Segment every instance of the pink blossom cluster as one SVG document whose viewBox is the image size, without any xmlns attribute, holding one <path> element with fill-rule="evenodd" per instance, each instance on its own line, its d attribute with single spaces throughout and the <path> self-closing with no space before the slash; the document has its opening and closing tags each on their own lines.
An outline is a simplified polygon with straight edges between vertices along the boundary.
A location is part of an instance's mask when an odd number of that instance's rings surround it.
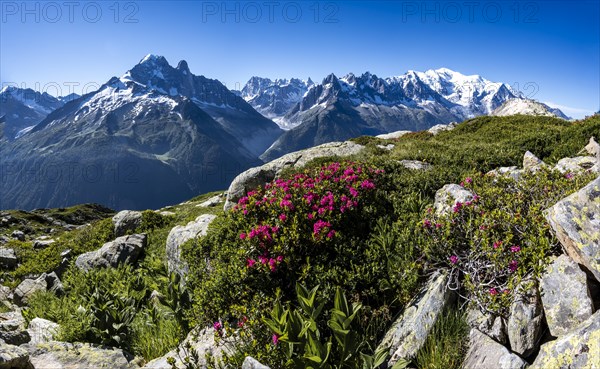
<svg viewBox="0 0 600 369">
<path fill-rule="evenodd" d="M 275 271 L 283 260 L 283 256 L 275 256 L 302 239 L 303 245 L 307 242 L 325 242 L 334 238 L 339 231 L 336 225 L 342 223 L 342 217 L 359 207 L 365 195 L 375 190 L 378 177 L 382 174 L 383 170 L 365 167 L 353 162 L 343 163 L 335 162 L 317 169 L 307 170 L 287 178 L 279 178 L 261 188 L 250 192 L 239 200 L 233 211 L 243 228 L 239 235 L 240 239 L 250 244 L 253 253 L 258 252 L 260 256 L 249 257 L 246 261 L 247 268 L 255 268 L 262 265 L 268 266 L 271 271 Z"/>
</svg>

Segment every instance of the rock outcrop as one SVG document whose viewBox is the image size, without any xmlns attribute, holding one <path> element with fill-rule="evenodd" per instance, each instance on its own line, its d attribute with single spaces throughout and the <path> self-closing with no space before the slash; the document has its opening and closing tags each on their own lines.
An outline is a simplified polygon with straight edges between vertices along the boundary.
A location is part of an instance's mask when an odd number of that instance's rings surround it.
<svg viewBox="0 0 600 369">
<path fill-rule="evenodd" d="M 544 326 L 544 316 L 541 298 L 536 283 L 531 282 L 531 286 L 515 296 L 515 298 L 509 309 L 509 314 L 507 331 L 511 349 L 515 352 L 523 357 L 528 357 L 535 351 L 540 340 Z"/>
<path fill-rule="evenodd" d="M 80 255 L 75 262 L 76 267 L 84 271 L 88 271 L 94 268 L 107 267 L 116 267 L 122 263 L 134 263 L 138 258 L 147 244 L 147 238 L 146 234 L 135 234 L 133 235 L 119 237 L 112 241 L 104 244 L 100 249 Z"/>
<path fill-rule="evenodd" d="M 561 200 L 545 212 L 545 216 L 556 234 L 566 253 L 578 263 L 584 265 L 600 282 L 600 176 L 577 192 Z"/>
<path fill-rule="evenodd" d="M 600 368 L 600 310 L 583 322 L 571 331 L 555 340 L 542 345 L 541 349 L 534 362 L 528 369 L 569 369 Z"/>
<path fill-rule="evenodd" d="M 190 356 L 191 351 L 185 347 L 189 344 L 198 356 L 200 360 L 198 363 L 198 369 L 206 369 L 206 362 L 205 358 L 207 354 L 215 358 L 221 357 L 222 353 L 226 348 L 215 343 L 215 332 L 213 328 L 207 328 L 202 330 L 195 330 L 191 332 L 178 348 L 171 351 L 162 357 L 152 360 L 143 367 L 145 369 L 172 369 L 172 367 L 168 362 L 169 358 L 175 358 L 175 368 L 180 369 L 186 368 L 181 361 Z"/>
<path fill-rule="evenodd" d="M 463 204 L 474 199 L 474 194 L 469 190 L 457 184 L 446 184 L 441 189 L 436 192 L 435 197 L 434 208 L 437 215 L 441 215 L 450 213 L 455 205 L 459 203 Z"/>
<path fill-rule="evenodd" d="M 223 210 L 230 210 L 237 202 L 241 198 L 248 192 L 273 180 L 286 168 L 301 168 L 313 159 L 324 157 L 335 156 L 344 157 L 357 154 L 363 150 L 364 146 L 355 143 L 351 141 L 337 142 L 328 143 L 311 148 L 287 154 L 281 157 L 259 167 L 251 168 L 237 176 L 232 182 L 227 192 L 227 199 Z"/>
<path fill-rule="evenodd" d="M 528 364 L 517 355 L 512 353 L 502 345 L 475 329 L 471 329 L 469 343 L 469 349 L 462 367 L 465 369 L 524 369 Z"/>
<path fill-rule="evenodd" d="M 116 214 L 112 219 L 114 227 L 114 232 L 116 237 L 119 237 L 125 235 L 129 232 L 135 232 L 138 227 L 141 226 L 142 220 L 142 213 L 138 211 L 123 210 Z"/>
<path fill-rule="evenodd" d="M 69 343 L 52 341 L 52 342 L 21 346 L 29 352 L 29 360 L 35 369 L 75 369 L 90 368 L 99 369 L 103 368 L 110 369 L 132 369 L 139 368 L 141 360 L 137 359 L 123 350 L 116 348 L 111 348 L 85 343 Z"/>
<path fill-rule="evenodd" d="M 377 350 L 384 348 L 388 349 L 391 356 L 388 360 L 388 367 L 392 367 L 399 359 L 412 359 L 425 342 L 430 331 L 445 307 L 450 302 L 452 295 L 451 291 L 447 288 L 448 276 L 444 273 L 437 273 L 430 278 L 425 290 L 414 299 L 406 308 L 402 315 L 396 320 L 379 345 Z"/>
<path fill-rule="evenodd" d="M 590 317 L 593 312 L 593 306 L 586 280 L 586 275 L 572 259 L 566 255 L 561 255 L 548 267 L 540 282 L 541 298 L 548 326 L 551 334 L 556 337 L 567 333 L 576 326 Z"/>
<path fill-rule="evenodd" d="M 17 257 L 15 253 L 14 249 L 6 248 L 0 248 L 0 267 L 7 269 L 12 269 L 16 267 L 17 265 Z"/>
<path fill-rule="evenodd" d="M 188 271 L 188 266 L 181 256 L 181 247 L 186 241 L 206 234 L 209 226 L 216 217 L 216 215 L 208 214 L 202 214 L 193 221 L 189 222 L 186 226 L 177 226 L 172 229 L 167 237 L 166 246 L 167 264 L 169 272 L 175 272 L 184 278 Z"/>
</svg>

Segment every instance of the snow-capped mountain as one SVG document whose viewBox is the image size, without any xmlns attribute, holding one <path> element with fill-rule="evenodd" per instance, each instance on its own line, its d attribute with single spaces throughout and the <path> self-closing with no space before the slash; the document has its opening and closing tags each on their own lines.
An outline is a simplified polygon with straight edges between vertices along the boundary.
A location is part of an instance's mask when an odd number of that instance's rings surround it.
<svg viewBox="0 0 600 369">
<path fill-rule="evenodd" d="M 289 80 L 285 79 L 277 79 L 273 81 L 267 78 L 252 77 L 239 93 L 241 97 L 267 118 L 271 119 L 283 129 L 288 129 L 293 128 L 286 121 L 282 119 L 293 106 L 300 102 L 307 91 L 314 83 L 309 77 L 306 81 L 294 78 Z"/>
<path fill-rule="evenodd" d="M 116 209 L 131 208 L 137 209 L 156 208 L 185 199 L 200 193 L 223 188 L 240 172 L 260 162 L 256 156 L 275 140 L 281 131 L 273 122 L 263 117 L 242 99 L 225 88 L 220 82 L 191 74 L 184 60 L 174 69 L 162 57 L 148 56 L 120 78 L 113 77 L 99 89 L 67 103 L 55 110 L 20 139 L 0 146 L 3 166 L 11 171 L 0 184 L 1 208 L 12 208 L 54 207 L 87 202 L 96 202 Z"/>
<path fill-rule="evenodd" d="M 264 152 L 282 132 L 278 126 L 255 110 L 243 99 L 228 89 L 220 81 L 192 74 L 186 61 L 180 61 L 176 68 L 171 67 L 165 57 L 154 55 L 147 55 L 133 68 L 119 79 L 123 82 L 133 82 L 141 88 L 154 91 L 167 96 L 183 96 L 190 99 L 224 127 L 226 131 L 238 138 L 245 148 L 257 156 Z"/>
<path fill-rule="evenodd" d="M 41 121 L 51 112 L 64 105 L 65 101 L 61 98 L 56 98 L 46 92 L 42 93 L 29 89 L 23 89 L 12 86 L 5 86 L 0 92 L 0 116 L 4 116 L 4 135 L 8 140 L 12 140 L 28 131 Z"/>
<path fill-rule="evenodd" d="M 522 94 L 503 83 L 492 82 L 478 75 L 467 76 L 444 68 L 422 72 L 410 71 L 400 76 L 380 78 L 370 73 L 365 73 L 360 76 L 349 74 L 340 78 L 331 73 L 320 84 L 312 86 L 305 94 L 302 100 L 291 109 L 281 120 L 294 127 L 285 133 L 260 157 L 264 160 L 270 160 L 289 152 L 331 141 L 342 140 L 361 135 L 374 135 L 401 130 L 423 130 L 432 126 L 489 114 L 509 99 L 523 99 Z"/>
<path fill-rule="evenodd" d="M 489 114 L 493 116 L 506 116 L 519 114 L 526 115 L 549 116 L 567 120 L 571 119 L 558 109 L 552 108 L 545 104 L 529 99 L 511 99 L 506 101 L 500 106 Z"/>
</svg>

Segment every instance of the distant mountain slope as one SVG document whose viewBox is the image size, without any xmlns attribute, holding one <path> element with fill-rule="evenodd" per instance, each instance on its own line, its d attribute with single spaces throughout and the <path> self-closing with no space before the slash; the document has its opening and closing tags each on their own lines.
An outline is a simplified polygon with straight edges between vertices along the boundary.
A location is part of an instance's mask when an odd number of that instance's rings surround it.
<svg viewBox="0 0 600 369">
<path fill-rule="evenodd" d="M 265 116 L 271 119 L 285 129 L 289 129 L 294 127 L 282 119 L 287 113 L 295 105 L 300 102 L 307 91 L 314 83 L 310 78 L 306 81 L 293 78 L 291 80 L 283 79 L 277 79 L 273 81 L 267 78 L 252 77 L 238 94 L 243 98 L 259 112 Z"/>
<path fill-rule="evenodd" d="M 226 131 L 238 138 L 245 148 L 257 156 L 269 147 L 275 139 L 281 135 L 282 131 L 277 125 L 256 111 L 243 99 L 229 90 L 219 81 L 192 74 L 186 61 L 180 61 L 176 68 L 171 67 L 165 57 L 153 55 L 148 55 L 119 79 L 124 82 L 134 82 L 142 88 L 168 96 L 183 96 L 190 99 L 224 127 Z"/>
<path fill-rule="evenodd" d="M 339 78 L 333 74 L 328 76 L 319 84 L 311 86 L 300 101 L 280 120 L 293 128 L 286 132 L 260 157 L 264 160 L 271 160 L 289 152 L 328 142 L 347 139 L 352 134 L 379 134 L 402 130 L 417 130 L 426 129 L 435 125 L 459 121 L 481 115 L 487 115 L 510 99 L 523 99 L 522 95 L 506 84 L 492 82 L 478 75 L 468 76 L 444 68 L 422 72 L 410 71 L 403 75 L 383 79 L 367 72 L 358 77 L 352 74 Z M 335 117 L 345 117 L 339 120 Z"/>
<path fill-rule="evenodd" d="M 181 201 L 197 194 L 226 187 L 235 175 L 259 162 L 255 154 L 248 150 L 242 140 L 250 135 L 234 137 L 228 130 L 243 129 L 242 123 L 259 126 L 264 122 L 267 127 L 262 133 L 279 131 L 276 125 L 259 115 L 242 99 L 225 90 L 218 94 L 220 82 L 192 76 L 192 85 L 167 83 L 168 74 L 163 74 L 164 78 L 156 79 L 158 72 L 172 72 L 176 77 L 181 75 L 167 68 L 153 69 L 138 65 L 127 74 L 132 78 L 113 78 L 96 91 L 69 102 L 56 110 L 23 137 L 13 142 L 0 146 L 3 168 L 3 180 L 0 184 L 0 208 L 16 208 L 59 207 L 78 203 L 95 202 L 117 209 L 135 209 L 156 208 Z M 197 105 L 215 103 L 214 112 L 237 111 L 217 121 Z M 193 99 L 176 93 L 164 94 L 174 87 L 194 97 Z M 157 73 L 142 84 L 138 81 L 144 72 Z M 186 86 L 199 90 L 185 91 Z"/>
<path fill-rule="evenodd" d="M 45 92 L 41 93 L 30 89 L 23 89 L 11 86 L 5 86 L 0 92 L 0 117 L 4 115 L 4 135 L 7 140 L 13 140 L 19 135 L 23 134 L 40 122 L 51 112 L 60 107 L 70 98 L 78 97 L 78 95 L 70 96 L 63 98 L 56 98 Z"/>
</svg>

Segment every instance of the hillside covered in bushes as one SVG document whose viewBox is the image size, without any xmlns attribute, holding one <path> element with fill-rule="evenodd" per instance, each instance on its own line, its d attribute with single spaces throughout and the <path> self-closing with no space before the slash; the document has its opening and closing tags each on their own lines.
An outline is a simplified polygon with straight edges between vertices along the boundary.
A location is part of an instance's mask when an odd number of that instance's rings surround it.
<svg viewBox="0 0 600 369">
<path fill-rule="evenodd" d="M 312 149 L 299 156 L 283 158 L 239 176 L 228 191 L 202 195 L 181 204 L 142 212 L 119 212 L 91 205 L 29 212 L 4 210 L 0 215 L 0 368 L 40 368 L 52 360 L 91 367 L 134 368 L 267 368 L 485 368 L 503 361 L 507 368 L 592 368 L 600 362 L 600 282 L 598 225 L 600 153 L 589 138 L 600 137 L 600 116 L 572 122 L 554 118 L 517 115 L 508 117 L 477 117 L 452 128 L 409 133 L 390 139 L 362 136 L 333 149 Z"/>
</svg>

